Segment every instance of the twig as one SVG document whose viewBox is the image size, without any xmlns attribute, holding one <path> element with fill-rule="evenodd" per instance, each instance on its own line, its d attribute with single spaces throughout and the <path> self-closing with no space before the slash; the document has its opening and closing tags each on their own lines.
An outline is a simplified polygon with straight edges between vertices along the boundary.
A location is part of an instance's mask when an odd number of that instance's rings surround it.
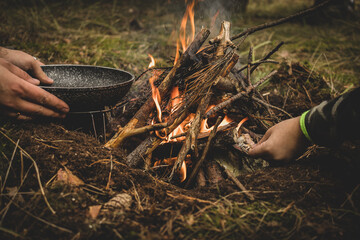
<svg viewBox="0 0 360 240">
<path fill-rule="evenodd" d="M 14 193 L 12 197 L 5 207 L 0 211 L 0 214 L 2 214 L 1 221 L 0 220 L 0 225 L 2 225 L 2 223 L 9 209 L 9 208 L 15 199 L 19 192 L 29 173 L 31 168 L 33 167 L 33 164 L 31 164 L 26 173 L 22 181 L 21 181 L 19 186 L 15 193 Z"/>
<path fill-rule="evenodd" d="M 255 97 L 253 97 L 251 98 L 259 103 L 269 107 L 277 110 L 282 112 L 291 118 L 293 118 L 293 116 L 284 110 L 280 108 L 270 104 L 262 100 Z"/>
<path fill-rule="evenodd" d="M 149 68 L 142 72 L 134 81 L 135 82 L 139 79 L 146 73 L 149 71 L 158 70 L 166 70 L 164 71 L 169 70 L 171 70 L 172 67 L 151 67 L 153 68 Z"/>
<path fill-rule="evenodd" d="M 247 71 L 247 82 L 248 86 L 252 86 L 251 79 L 251 71 L 250 73 L 251 68 L 250 70 L 251 65 L 253 52 L 253 48 L 251 46 L 249 52 L 248 56 Z"/>
<path fill-rule="evenodd" d="M 18 147 L 25 156 L 33 162 L 36 173 L 39 186 L 40 190 L 46 204 L 51 212 L 54 214 L 56 213 L 54 209 L 53 209 L 48 201 L 46 196 L 45 193 L 44 189 L 41 182 L 40 177 L 39 169 L 35 160 L 23 149 L 19 146 Z M 11 143 L 16 144 L 4 131 L 3 133 L 3 128 L 1 128 L 0 133 L 11 142 Z"/>
<path fill-rule="evenodd" d="M 238 179 L 227 169 L 225 169 L 226 174 L 227 174 L 232 181 L 238 186 L 249 199 L 253 201 L 254 199 L 255 201 L 254 195 L 250 193 Z"/>
<path fill-rule="evenodd" d="M 210 147 L 212 139 L 214 138 L 217 132 L 217 129 L 223 118 L 222 116 L 219 116 L 215 124 L 213 129 L 210 134 L 204 150 L 200 159 L 196 164 L 185 186 L 186 188 L 189 187 L 189 186 L 195 178 L 199 170 L 201 165 L 205 159 L 206 156 Z"/>
<path fill-rule="evenodd" d="M 107 185 L 106 185 L 105 189 L 108 190 L 110 189 L 111 175 L 112 177 L 113 164 L 112 155 L 110 155 L 110 169 L 108 179 Z"/>
<path fill-rule="evenodd" d="M 141 212 L 142 211 L 144 210 L 141 204 L 141 201 L 138 193 L 135 186 L 134 182 L 130 179 L 131 182 L 134 188 L 135 198 L 138 204 L 138 208 Z"/>
<path fill-rule="evenodd" d="M 184 199 L 192 202 L 196 201 L 196 202 L 208 204 L 213 204 L 215 203 L 210 201 L 197 198 L 188 196 L 182 194 L 178 194 L 176 195 L 172 193 L 169 191 L 167 191 L 166 194 L 170 197 L 174 199 L 179 199 L 179 198 L 184 200 Z"/>
<path fill-rule="evenodd" d="M 273 60 L 265 60 L 264 59 L 254 62 L 252 62 L 250 63 L 251 67 L 258 66 L 264 63 L 280 64 L 278 63 L 280 62 Z M 236 71 L 240 72 L 246 69 L 247 69 L 247 65 L 245 66 L 244 66 L 237 70 Z M 254 68 L 251 68 L 251 72 L 250 73 L 254 72 L 253 71 L 252 69 Z"/>
<path fill-rule="evenodd" d="M 3 192 L 5 187 L 8 176 L 9 173 L 12 166 L 12 163 L 14 159 L 19 143 L 20 139 L 18 139 L 17 143 L 16 141 L 16 145 L 15 147 L 11 158 L 9 164 L 7 171 L 5 175 L 4 181 L 2 186 L 1 189 L 1 193 Z"/>
<path fill-rule="evenodd" d="M 276 26 L 294 19 L 298 17 L 301 17 L 313 12 L 326 5 L 332 1 L 333 0 L 327 0 L 315 6 L 299 12 L 295 14 L 291 15 L 287 17 L 281 18 L 272 22 L 266 23 L 253 27 L 249 28 L 242 32 L 232 37 L 231 36 L 231 40 L 234 40 L 248 34 L 248 35 L 258 31 L 261 30 L 275 26 Z"/>
<path fill-rule="evenodd" d="M 7 229 L 3 227 L 0 227 L 0 231 L 1 231 L 13 236 L 13 237 L 18 238 L 25 239 L 25 237 L 11 230 Z"/>
<path fill-rule="evenodd" d="M 43 223 L 47 225 L 57 229 L 61 231 L 69 233 L 73 233 L 72 231 L 66 228 L 61 227 L 57 225 L 47 221 L 41 218 L 36 216 L 30 212 L 21 207 L 16 203 L 14 202 L 13 204 L 22 211 L 30 216 Z"/>
<path fill-rule="evenodd" d="M 250 72 L 253 73 L 261 63 L 267 62 L 270 57 L 276 52 L 277 52 L 284 43 L 282 40 L 278 45 L 267 54 L 263 59 L 256 63 L 255 62 L 253 67 L 252 67 Z"/>
</svg>

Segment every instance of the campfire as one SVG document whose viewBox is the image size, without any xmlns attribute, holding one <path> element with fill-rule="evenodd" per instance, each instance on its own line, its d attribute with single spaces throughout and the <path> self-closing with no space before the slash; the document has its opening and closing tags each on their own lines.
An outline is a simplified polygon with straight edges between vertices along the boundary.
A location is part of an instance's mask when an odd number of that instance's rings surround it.
<svg viewBox="0 0 360 240">
<path fill-rule="evenodd" d="M 203 166 L 209 157 L 208 153 L 215 141 L 230 145 L 245 156 L 252 145 L 259 140 L 261 136 L 255 133 L 263 132 L 281 120 L 292 116 L 281 108 L 272 105 L 260 91 L 258 87 L 275 75 L 277 71 L 272 71 L 260 79 L 253 78 L 253 74 L 260 65 L 278 63 L 270 58 L 284 44 L 281 42 L 260 60 L 254 61 L 252 46 L 248 52 L 247 62 L 241 64 L 236 50 L 242 47 L 245 40 L 249 35 L 259 30 L 276 25 L 314 10 L 314 8 L 271 23 L 248 29 L 242 33 L 231 37 L 231 24 L 227 21 L 223 21 L 218 35 L 206 42 L 211 32 L 206 28 L 202 28 L 196 35 L 194 12 L 195 1 L 189 1 L 181 23 L 173 67 L 166 69 L 156 69 L 154 57 L 149 54 L 151 61 L 146 71 L 151 73 L 149 80 L 151 86 L 152 94 L 124 127 L 120 128 L 116 134 L 104 145 L 109 148 L 116 148 L 132 137 L 142 134 L 147 137 L 128 155 L 126 160 L 128 165 L 156 171 L 162 171 L 164 177 L 169 181 L 180 183 L 187 187 L 191 186 L 196 182 L 201 184 L 204 180 Z M 225 173 L 232 179 L 236 180 L 229 170 L 225 169 Z M 187 35 L 187 28 L 190 24 L 191 33 Z"/>
</svg>

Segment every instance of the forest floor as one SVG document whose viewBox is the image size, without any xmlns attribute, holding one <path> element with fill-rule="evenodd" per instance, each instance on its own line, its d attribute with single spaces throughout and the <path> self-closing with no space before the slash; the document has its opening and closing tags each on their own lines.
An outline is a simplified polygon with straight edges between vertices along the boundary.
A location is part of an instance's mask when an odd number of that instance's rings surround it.
<svg viewBox="0 0 360 240">
<path fill-rule="evenodd" d="M 70 129 L 59 121 L 39 120 L 20 122 L 2 117 L 0 121 L 0 239 L 182 239 L 360 239 L 360 174 L 360 148 L 358 143 L 346 143 L 334 149 L 320 148 L 308 158 L 246 172 L 237 177 L 256 198 L 251 202 L 232 181 L 226 178 L 218 183 L 199 188 L 187 189 L 166 182 L 149 171 L 130 168 L 123 162 L 128 149 L 124 148 L 110 150 L 103 147 L 103 143 L 90 134 Z M 0 46 L 21 50 L 37 57 L 47 64 L 64 63 L 106 66 L 123 69 L 138 75 L 147 68 L 149 62 L 148 53 L 153 54 L 159 67 L 172 66 L 171 61 L 175 54 L 179 25 L 186 6 L 182 1 L 168 0 L 146 1 L 69 1 L 16 1 L 1 1 L 0 9 L 7 9 L 0 12 Z M 259 59 L 282 40 L 286 43 L 273 58 L 283 64 L 261 67 L 253 78 L 257 79 L 265 75 L 273 68 L 279 69 L 279 74 L 263 89 L 283 101 L 289 89 L 279 82 L 289 81 L 287 85 L 299 90 L 288 101 L 285 109 L 296 115 L 324 100 L 335 97 L 360 85 L 360 21 L 359 12 L 355 12 L 354 16 L 305 18 L 259 32 L 250 36 L 239 53 L 245 60 L 248 47 L 253 46 L 255 59 Z M 211 31 L 216 34 L 223 19 L 231 20 L 233 33 L 237 33 L 245 28 L 286 16 L 312 5 L 313 1 L 292 1 L 291 6 L 285 1 L 254 0 L 249 3 L 246 13 L 235 12 L 231 7 L 222 9 Z M 196 29 L 209 25 L 220 6 L 215 0 L 208 6 L 205 1 L 195 12 Z M 106 205 L 114 196 L 118 196 L 118 203 L 115 207 Z M 307 70 L 299 75 L 294 69 Z M 305 93 L 303 88 L 310 90 L 310 97 Z M 102 206 L 102 210 L 96 215 L 98 206 Z"/>
</svg>

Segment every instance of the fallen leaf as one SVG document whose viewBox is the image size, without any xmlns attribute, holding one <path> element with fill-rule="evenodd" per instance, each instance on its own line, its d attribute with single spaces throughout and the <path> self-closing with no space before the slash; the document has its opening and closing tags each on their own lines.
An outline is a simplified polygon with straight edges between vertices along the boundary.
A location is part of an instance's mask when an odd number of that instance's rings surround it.
<svg viewBox="0 0 360 240">
<path fill-rule="evenodd" d="M 57 179 L 58 181 L 62 181 L 68 184 L 76 186 L 83 185 L 84 185 L 84 182 L 79 178 L 73 174 L 70 170 L 65 167 L 64 166 L 64 171 L 63 169 L 59 169 L 57 173 Z"/>
<path fill-rule="evenodd" d="M 89 212 L 88 212 L 90 216 L 92 219 L 96 219 L 102 207 L 101 205 L 93 205 L 95 206 L 90 206 L 89 208 Z"/>
</svg>

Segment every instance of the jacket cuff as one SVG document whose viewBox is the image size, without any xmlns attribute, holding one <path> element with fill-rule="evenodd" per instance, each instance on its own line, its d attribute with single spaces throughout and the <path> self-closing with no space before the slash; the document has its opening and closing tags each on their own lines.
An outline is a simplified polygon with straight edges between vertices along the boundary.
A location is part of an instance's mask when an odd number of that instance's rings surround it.
<svg viewBox="0 0 360 240">
<path fill-rule="evenodd" d="M 301 115 L 300 120 L 300 127 L 302 132 L 307 139 L 312 143 L 313 143 L 313 142 L 306 128 L 305 120 L 306 116 L 309 112 L 311 110 L 309 110 L 305 112 Z"/>
</svg>

